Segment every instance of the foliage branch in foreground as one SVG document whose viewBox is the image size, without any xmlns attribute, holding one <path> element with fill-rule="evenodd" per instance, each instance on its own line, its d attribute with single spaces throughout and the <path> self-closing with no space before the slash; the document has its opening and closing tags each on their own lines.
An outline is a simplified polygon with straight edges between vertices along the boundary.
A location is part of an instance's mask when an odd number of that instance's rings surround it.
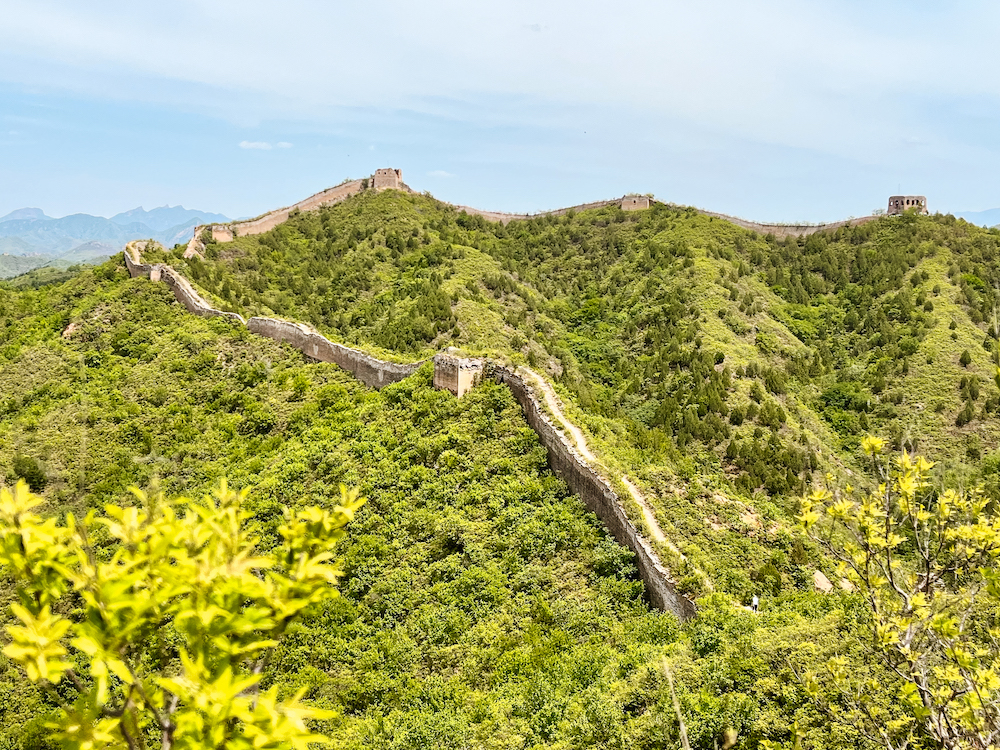
<svg viewBox="0 0 1000 750">
<path fill-rule="evenodd" d="M 835 659 L 828 663 L 827 675 L 807 674 L 803 677 L 806 690 L 816 699 L 829 685 L 838 693 L 836 718 L 852 720 L 865 735 L 892 750 L 927 745 L 958 750 L 996 748 L 1000 739 L 1000 635 L 996 620 L 1000 589 L 996 564 L 1000 551 L 1000 518 L 980 489 L 939 490 L 931 481 L 932 462 L 904 453 L 891 460 L 884 455 L 884 441 L 868 436 L 861 444 L 881 481 L 876 488 L 862 493 L 849 486 L 817 489 L 803 501 L 801 521 L 808 534 L 839 560 L 842 572 L 863 598 L 870 617 L 865 627 L 873 656 L 897 685 L 903 713 L 895 716 L 877 714 L 878 697 L 891 687 L 877 679 L 849 679 L 847 665 Z"/>
<path fill-rule="evenodd" d="M 224 482 L 199 502 L 133 490 L 140 504 L 124 508 L 108 504 L 102 517 L 91 511 L 81 522 L 68 513 L 63 524 L 35 513 L 42 501 L 21 480 L 13 490 L 0 489 L 0 562 L 13 576 L 19 602 L 11 607 L 19 623 L 5 628 L 10 641 L 2 652 L 24 669 L 29 679 L 50 691 L 62 714 L 52 727 L 55 738 L 77 748 L 144 747 L 156 741 L 164 748 L 301 748 L 324 738 L 309 731 L 306 721 L 327 714 L 302 704 L 302 692 L 281 700 L 275 687 L 261 692 L 259 685 L 269 655 L 288 625 L 309 606 L 337 594 L 333 586 L 341 574 L 332 554 L 363 498 L 341 487 L 341 505 L 330 511 L 314 507 L 285 512 L 278 545 L 268 554 L 257 554 L 254 537 L 245 529 L 244 492 L 232 491 Z"/>
</svg>

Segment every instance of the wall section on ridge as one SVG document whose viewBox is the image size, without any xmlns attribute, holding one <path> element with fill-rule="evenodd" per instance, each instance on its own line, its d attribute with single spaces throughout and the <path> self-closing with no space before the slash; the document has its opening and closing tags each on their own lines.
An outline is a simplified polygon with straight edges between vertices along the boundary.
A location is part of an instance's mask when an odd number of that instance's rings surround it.
<svg viewBox="0 0 1000 750">
<path fill-rule="evenodd" d="M 620 498 L 608 482 L 590 467 L 545 414 L 533 388 L 514 372 L 503 366 L 487 361 L 484 374 L 507 386 L 522 409 L 528 423 L 536 433 L 548 452 L 549 463 L 554 473 L 565 481 L 572 492 L 580 497 L 587 508 L 598 516 L 615 540 L 632 551 L 651 604 L 658 609 L 672 613 L 681 620 L 689 619 L 696 611 L 695 604 L 678 592 L 668 570 L 664 567 L 655 551 L 627 516 Z"/>
<path fill-rule="evenodd" d="M 857 226 L 878 218 L 874 216 L 861 217 L 823 224 L 770 224 L 754 222 L 723 214 L 699 209 L 694 209 L 700 214 L 726 221 L 740 227 L 765 235 L 770 234 L 779 239 L 790 237 L 808 236 L 817 232 L 832 230 L 848 226 Z M 676 208 L 685 208 L 674 204 L 663 204 Z"/>
<path fill-rule="evenodd" d="M 378 389 L 412 375 L 425 361 L 402 364 L 381 360 L 358 350 L 331 341 L 308 326 L 279 319 L 263 317 L 251 317 L 247 324 L 249 331 L 270 338 L 289 343 L 309 357 L 318 361 L 336 364 L 353 375 L 365 385 Z"/>
<path fill-rule="evenodd" d="M 169 287 L 178 301 L 190 312 L 203 317 L 223 317 L 244 326 L 247 322 L 241 315 L 216 309 L 206 302 L 186 279 L 170 266 L 163 264 L 143 264 L 134 243 L 130 243 L 125 247 L 124 256 L 127 270 L 132 278 L 139 276 L 147 277 L 154 281 L 162 281 Z"/>
</svg>

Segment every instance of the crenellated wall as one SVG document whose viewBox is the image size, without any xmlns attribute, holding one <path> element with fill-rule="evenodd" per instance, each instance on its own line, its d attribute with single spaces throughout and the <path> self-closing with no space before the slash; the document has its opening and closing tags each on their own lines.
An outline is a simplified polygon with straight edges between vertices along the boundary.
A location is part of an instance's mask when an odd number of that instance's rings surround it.
<svg viewBox="0 0 1000 750">
<path fill-rule="evenodd" d="M 695 604 L 678 592 L 669 572 L 662 564 L 653 548 L 629 519 L 620 498 L 607 481 L 593 470 L 546 415 L 532 387 L 510 369 L 492 362 L 486 362 L 484 374 L 509 387 L 515 399 L 523 409 L 527 422 L 537 434 L 548 452 L 549 463 L 554 473 L 566 482 L 571 491 L 580 496 L 587 508 L 598 516 L 615 540 L 635 553 L 637 565 L 651 603 L 654 607 L 671 613 L 683 620 L 694 616 L 696 609 Z"/>
<path fill-rule="evenodd" d="M 434 366 L 433 384 L 435 388 L 447 390 L 460 397 L 471 390 L 479 381 L 483 372 L 484 364 L 482 360 L 457 357 L 449 353 L 439 353 L 433 356 Z"/>
<path fill-rule="evenodd" d="M 720 219 L 763 235 L 771 234 L 779 239 L 791 236 L 807 236 L 822 231 L 834 230 L 841 227 L 861 225 L 878 217 L 874 216 L 866 216 L 823 224 L 770 224 L 754 222 L 723 214 L 699 209 L 694 209 L 700 214 Z M 677 208 L 684 208 L 673 204 L 664 204 Z"/>
</svg>

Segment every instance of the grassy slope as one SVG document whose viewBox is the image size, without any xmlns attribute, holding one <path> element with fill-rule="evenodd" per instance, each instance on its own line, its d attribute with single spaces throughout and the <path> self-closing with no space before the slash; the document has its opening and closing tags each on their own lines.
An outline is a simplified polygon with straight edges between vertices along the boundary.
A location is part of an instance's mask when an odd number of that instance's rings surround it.
<svg viewBox="0 0 1000 750">
<path fill-rule="evenodd" d="M 997 234 L 943 218 L 888 219 L 805 241 L 776 242 L 692 211 L 663 207 L 627 214 L 613 207 L 555 219 L 514 222 L 505 228 L 459 215 L 429 198 L 388 191 L 365 195 L 294 219 L 266 235 L 210 247 L 206 263 L 183 263 L 177 251 L 168 257 L 222 304 L 246 314 L 278 314 L 312 323 L 333 339 L 404 359 L 425 356 L 448 345 L 549 371 L 571 415 L 611 468 L 635 478 L 655 509 L 658 521 L 698 567 L 710 571 L 718 588 L 748 599 L 760 560 L 788 557 L 795 497 L 812 476 L 810 467 L 854 474 L 857 439 L 869 430 L 946 460 L 960 472 L 975 473 L 977 453 L 1000 437 L 995 409 L 982 409 L 995 391 L 981 308 L 992 300 L 988 286 L 1000 277 L 994 252 Z M 954 423 L 964 404 L 958 381 L 974 373 L 980 381 L 975 420 L 961 428 Z M 721 351 L 728 384 L 709 383 L 690 360 Z M 738 426 L 728 413 L 780 406 L 783 423 L 750 416 Z M 785 567 L 786 585 L 808 585 L 806 572 Z M 733 459 L 727 452 L 731 442 L 762 458 Z M 975 270 L 985 278 L 986 292 L 970 287 L 966 277 Z M 436 310 L 418 308 L 428 293 L 443 304 Z M 912 304 L 920 294 L 932 301 L 933 312 Z M 674 416 L 660 416 L 666 401 L 679 402 Z M 854 395 L 848 406 L 836 401 L 839 387 Z M 692 429 L 681 417 L 695 407 L 699 414 Z M 957 362 L 966 348 L 974 360 L 966 369 Z M 684 582 L 696 593 L 706 589 L 693 578 Z M 913 287 L 908 279 L 925 271 L 928 278 Z M 781 385 L 769 389 L 769 372 Z M 712 407 L 712 388 L 722 400 Z"/>
<path fill-rule="evenodd" d="M 832 733 L 794 685 L 788 659 L 803 668 L 841 648 L 855 618 L 840 616 L 841 599 L 790 590 L 766 600 L 762 616 L 751 616 L 722 597 L 703 601 L 702 615 L 686 629 L 646 607 L 629 556 L 607 538 L 597 522 L 545 467 L 545 456 L 506 389 L 487 384 L 460 401 L 430 388 L 430 369 L 380 392 L 367 391 L 334 366 L 306 363 L 299 353 L 221 322 L 192 317 L 174 302 L 165 286 L 127 278 L 122 266 L 110 263 L 60 285 L 19 292 L 0 290 L 0 389 L 0 468 L 9 482 L 15 452 L 38 459 L 49 480 L 44 491 L 50 512 L 98 507 L 108 499 L 126 501 L 126 486 L 157 481 L 170 493 L 203 491 L 222 475 L 238 486 L 249 486 L 262 546 L 268 545 L 284 504 L 334 502 L 339 481 L 360 485 L 371 500 L 351 528 L 341 600 L 312 614 L 289 634 L 266 678 L 288 689 L 307 685 L 311 701 L 339 709 L 342 717 L 326 725 L 340 747 L 424 748 L 430 746 L 603 748 L 674 746 L 677 734 L 671 699 L 659 667 L 663 655 L 672 662 L 692 740 L 709 747 L 729 726 L 738 730 L 742 747 L 755 748 L 761 739 L 787 739 L 793 721 L 812 741 L 810 747 L 855 747 L 855 737 Z M 0 657 L 0 746 L 37 747 L 48 703 Z M 13 595 L 9 583 L 0 590 L 3 606 Z"/>
</svg>

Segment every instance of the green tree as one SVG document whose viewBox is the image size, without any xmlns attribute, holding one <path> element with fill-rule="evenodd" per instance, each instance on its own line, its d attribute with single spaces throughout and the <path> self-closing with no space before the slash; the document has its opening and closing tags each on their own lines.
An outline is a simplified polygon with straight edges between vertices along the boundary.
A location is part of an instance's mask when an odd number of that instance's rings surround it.
<svg viewBox="0 0 1000 750">
<path fill-rule="evenodd" d="M 803 501 L 801 521 L 810 536 L 840 561 L 842 570 L 867 605 L 866 639 L 884 672 L 860 678 L 842 658 L 831 661 L 824 676 L 807 673 L 803 680 L 808 693 L 818 698 L 826 685 L 840 691 L 838 718 L 854 722 L 868 738 L 894 750 L 928 744 L 953 750 L 996 748 L 1000 735 L 1000 633 L 996 620 L 1000 598 L 1000 579 L 995 566 L 1000 553 L 1000 517 L 980 490 L 938 490 L 930 480 L 933 463 L 904 453 L 889 462 L 883 454 L 884 442 L 868 436 L 861 443 L 881 481 L 877 487 L 862 493 L 849 486 L 818 489 Z M 877 710 L 891 686 L 897 690 L 902 713 Z"/>
<path fill-rule="evenodd" d="M 2 651 L 57 702 L 61 716 L 51 727 L 54 737 L 73 748 L 146 747 L 158 741 L 162 748 L 303 748 L 324 738 L 309 731 L 305 722 L 328 714 L 302 704 L 303 691 L 281 700 L 276 689 L 258 689 L 269 655 L 290 623 L 308 607 L 338 593 L 333 587 L 341 574 L 332 553 L 363 498 L 342 487 L 341 505 L 330 511 L 314 507 L 285 512 L 278 545 L 267 555 L 255 551 L 256 540 L 245 528 L 244 492 L 234 492 L 223 483 L 200 501 L 165 499 L 162 494 L 134 491 L 139 503 L 128 507 L 106 505 L 104 516 L 91 512 L 81 522 L 68 513 L 63 523 L 35 513 L 43 502 L 21 480 L 13 490 L 0 490 L 0 563 L 13 577 L 18 601 L 11 608 L 18 623 L 5 628 L 10 641 Z"/>
<path fill-rule="evenodd" d="M 970 352 L 964 349 L 960 356 L 960 363 L 963 367 L 967 367 L 971 364 L 972 360 Z"/>
</svg>

